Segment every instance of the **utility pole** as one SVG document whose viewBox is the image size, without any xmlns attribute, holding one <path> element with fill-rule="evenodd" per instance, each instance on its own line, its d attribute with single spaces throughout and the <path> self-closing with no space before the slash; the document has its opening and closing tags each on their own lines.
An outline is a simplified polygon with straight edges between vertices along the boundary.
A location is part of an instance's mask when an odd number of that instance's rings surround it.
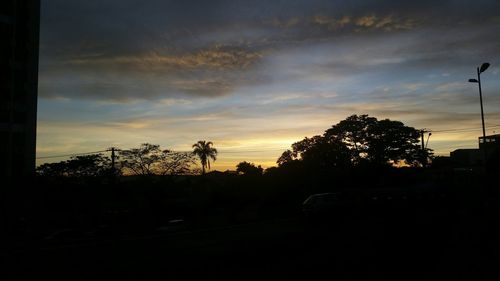
<svg viewBox="0 0 500 281">
<path fill-rule="evenodd" d="M 420 132 L 421 136 L 421 149 L 423 153 L 425 149 L 424 140 L 424 136 L 425 130 L 421 130 Z"/>
<path fill-rule="evenodd" d="M 115 157 L 116 157 L 115 153 L 115 149 L 113 146 L 111 149 L 111 161 L 112 159 L 111 168 L 114 173 L 115 167 Z"/>
<path fill-rule="evenodd" d="M 424 140 L 424 135 L 427 131 L 426 132 L 423 128 L 421 131 L 420 129 L 421 141 L 421 162 L 423 167 L 426 167 L 427 165 L 427 158 L 425 145 Z"/>
<path fill-rule="evenodd" d="M 117 157 L 116 155 L 116 151 L 120 150 L 115 148 L 116 147 L 112 147 L 107 150 L 110 151 L 111 151 L 111 171 L 112 171 L 114 175 L 115 173 L 115 165 Z"/>
<path fill-rule="evenodd" d="M 420 129 L 421 143 L 421 159 L 423 167 L 426 167 L 428 163 L 428 158 L 427 147 L 429 139 L 432 134 L 428 131 L 424 129 L 422 129 L 421 131 Z M 425 133 L 429 133 L 427 137 L 427 141 L 424 143 L 424 135 Z"/>
</svg>

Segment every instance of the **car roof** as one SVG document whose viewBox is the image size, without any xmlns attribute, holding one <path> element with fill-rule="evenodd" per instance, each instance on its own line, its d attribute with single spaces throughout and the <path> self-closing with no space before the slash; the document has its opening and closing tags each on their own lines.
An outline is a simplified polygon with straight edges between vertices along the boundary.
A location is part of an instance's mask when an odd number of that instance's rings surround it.
<svg viewBox="0 0 500 281">
<path fill-rule="evenodd" d="M 317 194 L 313 194 L 308 197 L 304 202 L 305 203 L 315 201 L 318 199 L 324 199 L 322 198 L 333 199 L 333 198 L 337 199 L 340 194 L 341 193 L 321 193 Z"/>
<path fill-rule="evenodd" d="M 332 192 L 330 193 L 320 193 L 311 195 L 310 197 L 322 197 L 337 196 L 341 194 L 338 192 Z"/>
</svg>

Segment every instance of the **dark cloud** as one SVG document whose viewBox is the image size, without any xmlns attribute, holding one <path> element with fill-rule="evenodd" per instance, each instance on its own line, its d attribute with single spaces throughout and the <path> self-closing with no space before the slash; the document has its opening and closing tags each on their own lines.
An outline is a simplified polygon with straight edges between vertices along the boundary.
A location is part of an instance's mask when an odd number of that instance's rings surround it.
<svg viewBox="0 0 500 281">
<path fill-rule="evenodd" d="M 126 0 L 91 1 L 73 1 L 54 0 L 44 2 L 42 13 L 42 42 L 45 47 L 44 52 L 55 54 L 67 51 L 95 51 L 115 53 L 145 51 L 166 43 L 171 48 L 180 47 L 184 49 L 183 40 L 233 26 L 240 29 L 256 28 L 262 23 L 272 23 L 280 27 L 292 27 L 312 23 L 330 28 L 348 25 L 390 29 L 407 28 L 418 23 L 434 26 L 449 25 L 457 25 L 463 23 L 480 24 L 499 16 L 497 12 L 500 8 L 500 3 L 494 0 L 486 1 L 400 1 L 396 0 L 340 1 L 315 0 L 291 1 L 245 1 L 241 0 L 187 1 L 164 1 L 156 0 L 148 1 Z M 190 41 L 197 44 L 201 42 Z"/>
<path fill-rule="evenodd" d="M 79 56 L 51 64 L 45 64 L 41 74 L 40 93 L 41 97 L 69 97 L 126 101 L 136 99 L 152 99 L 180 95 L 213 97 L 227 94 L 235 85 L 251 82 L 252 78 L 246 77 L 244 71 L 256 64 L 261 56 L 258 52 L 247 51 L 239 48 L 216 47 L 197 51 L 172 54 L 165 52 L 152 51 L 144 54 L 108 56 L 104 55 Z"/>
<path fill-rule="evenodd" d="M 315 44 L 335 43 L 339 37 L 352 43 L 358 48 L 388 34 L 411 34 L 411 45 L 401 40 L 385 47 L 391 52 L 378 51 L 385 57 L 378 61 L 366 58 L 364 66 L 350 60 L 317 63 L 315 67 L 329 71 L 337 69 L 345 75 L 376 69 L 390 68 L 390 56 L 405 58 L 397 63 L 401 70 L 434 66 L 453 67 L 500 53 L 500 41 L 492 35 L 500 31 L 500 23 L 497 13 L 500 9 L 500 2 L 491 0 L 469 1 L 458 0 L 442 1 L 405 1 L 389 0 L 343 1 L 311 0 L 245 1 L 241 0 L 187 1 L 143 1 L 133 0 L 77 1 L 52 0 L 43 2 L 41 34 L 40 91 L 42 97 L 68 97 L 122 100 L 182 95 L 195 96 L 218 96 L 226 94 L 239 87 L 249 84 L 273 80 L 256 68 L 276 52 L 292 48 L 309 47 Z M 375 64 L 367 65 L 372 60 Z"/>
</svg>

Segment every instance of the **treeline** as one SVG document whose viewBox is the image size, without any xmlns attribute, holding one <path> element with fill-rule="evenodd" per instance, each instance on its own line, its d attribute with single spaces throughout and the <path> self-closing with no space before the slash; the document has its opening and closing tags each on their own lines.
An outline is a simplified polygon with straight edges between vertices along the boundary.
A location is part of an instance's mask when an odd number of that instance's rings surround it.
<svg viewBox="0 0 500 281">
<path fill-rule="evenodd" d="M 286 150 L 277 161 L 278 167 L 283 169 L 294 166 L 306 169 L 327 172 L 338 169 L 349 169 L 361 166 L 393 166 L 404 165 L 413 167 L 426 165 L 432 153 L 430 149 L 422 149 L 419 145 L 420 132 L 414 128 L 406 126 L 401 121 L 381 120 L 365 115 L 353 115 L 326 130 L 324 134 L 306 138 L 293 144 L 290 150 Z M 178 152 L 166 149 L 161 149 L 159 145 L 144 143 L 138 148 L 133 148 L 126 150 L 119 150 L 113 166 L 111 159 L 101 154 L 76 156 L 66 161 L 44 164 L 38 167 L 37 171 L 39 175 L 51 177 L 59 177 L 63 176 L 74 177 L 125 175 L 183 175 L 196 174 L 200 172 L 196 164 L 196 158 L 200 159 L 202 175 L 210 166 L 210 160 L 215 161 L 217 154 L 212 142 L 200 141 L 193 145 L 193 152 Z M 245 161 L 236 165 L 236 171 L 241 174 L 263 174 L 264 168 Z"/>
<path fill-rule="evenodd" d="M 143 144 L 138 148 L 119 151 L 115 162 L 115 168 L 111 164 L 112 160 L 102 154 L 78 156 L 64 162 L 41 165 L 38 169 L 39 176 L 28 192 L 24 192 L 30 215 L 24 221 L 38 222 L 39 229 L 79 228 L 83 229 L 103 227 L 128 231 L 132 229 L 149 230 L 166 225 L 173 219 L 183 219 L 194 227 L 230 224 L 300 215 L 302 201 L 311 194 L 326 192 L 355 191 L 360 193 L 381 190 L 410 190 L 414 188 L 425 190 L 455 186 L 475 186 L 479 177 L 466 175 L 455 175 L 448 165 L 435 166 L 427 165 L 433 156 L 430 149 L 422 150 L 419 144 L 419 131 L 398 121 L 381 120 L 365 115 L 353 115 L 327 129 L 322 135 L 307 137 L 295 143 L 277 159 L 277 166 L 265 169 L 255 164 L 245 161 L 238 164 L 235 172 L 205 171 L 210 168 L 210 161 L 216 161 L 217 151 L 209 141 L 200 141 L 193 145 L 193 153 L 161 149 L 159 145 Z"/>
<path fill-rule="evenodd" d="M 196 156 L 200 157 L 204 174 L 205 168 L 210 163 L 206 158 L 207 149 L 216 155 L 211 147 L 211 141 L 207 147 L 198 147 L 192 152 L 178 152 L 167 149 L 161 149 L 160 145 L 145 143 L 141 144 L 138 148 L 133 148 L 126 150 L 116 150 L 118 155 L 114 156 L 114 161 L 101 153 L 88 155 L 76 156 L 72 157 L 68 160 L 55 163 L 46 163 L 39 166 L 36 171 L 39 176 L 59 179 L 62 177 L 79 178 L 100 177 L 116 177 L 122 175 L 139 175 L 143 176 L 162 175 L 186 175 L 200 173 L 196 163 Z M 207 146 L 205 141 L 201 141 L 194 145 L 200 144 Z"/>
<path fill-rule="evenodd" d="M 165 175 L 188 174 L 193 173 L 196 159 L 194 154 L 186 152 L 177 152 L 166 149 L 162 150 L 159 145 L 144 143 L 138 148 L 134 148 L 126 150 L 119 150 L 115 159 L 116 163 L 112 165 L 112 159 L 102 154 L 103 153 L 79 156 L 75 156 L 68 160 L 55 163 L 48 163 L 40 165 L 37 169 L 37 174 L 41 176 L 60 179 L 62 177 L 84 178 L 93 177 L 108 177 L 124 175 Z"/>
<path fill-rule="evenodd" d="M 420 131 L 412 127 L 406 126 L 401 122 L 387 119 L 382 120 L 366 115 L 352 115 L 325 131 L 324 134 L 311 137 L 306 137 L 302 140 L 294 143 L 289 150 L 284 151 L 277 161 L 278 167 L 269 168 L 265 172 L 274 172 L 278 170 L 292 170 L 295 174 L 299 169 L 312 173 L 328 174 L 341 172 L 348 174 L 350 170 L 371 169 L 381 169 L 389 167 L 422 167 L 428 164 L 432 156 L 432 150 L 427 148 L 422 149 L 420 145 Z M 251 163 L 242 162 L 237 167 L 244 175 L 246 170 L 256 173 L 259 168 Z"/>
</svg>

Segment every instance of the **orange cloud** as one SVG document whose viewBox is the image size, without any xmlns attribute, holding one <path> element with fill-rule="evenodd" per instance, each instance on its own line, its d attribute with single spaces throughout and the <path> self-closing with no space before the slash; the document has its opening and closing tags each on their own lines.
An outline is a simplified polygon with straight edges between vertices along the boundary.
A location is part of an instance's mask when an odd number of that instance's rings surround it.
<svg viewBox="0 0 500 281">
<path fill-rule="evenodd" d="M 340 18 L 336 18 L 322 15 L 314 15 L 311 21 L 313 24 L 325 27 L 330 30 L 336 30 L 340 28 L 352 27 L 357 28 L 356 30 L 360 31 L 359 27 L 360 28 L 367 29 L 379 29 L 387 31 L 397 30 L 402 29 L 410 29 L 416 26 L 416 21 L 412 19 L 398 18 L 392 15 L 378 16 L 374 14 L 362 16 L 359 17 L 345 16 Z"/>
<path fill-rule="evenodd" d="M 373 15 L 369 15 L 371 16 L 364 16 L 359 18 L 355 20 L 355 24 L 358 26 L 369 27 L 371 27 L 375 25 L 377 20 L 377 17 Z"/>
<path fill-rule="evenodd" d="M 335 30 L 335 29 L 343 27 L 350 23 L 351 23 L 351 17 L 347 16 L 343 16 L 343 17 L 338 19 L 322 15 L 315 15 L 317 16 L 313 16 L 312 21 L 313 23 L 321 26 L 325 26 L 330 30 Z"/>
<path fill-rule="evenodd" d="M 218 46 L 193 52 L 176 54 L 166 54 L 154 51 L 140 55 L 109 57 L 104 57 L 100 56 L 79 58 L 68 60 L 66 63 L 78 65 L 108 65 L 113 64 L 121 67 L 130 65 L 136 67 L 154 69 L 160 68 L 176 70 L 203 69 L 244 69 L 250 66 L 259 60 L 262 56 L 260 53 L 248 51 L 243 49 L 235 48 L 229 48 Z"/>
</svg>

